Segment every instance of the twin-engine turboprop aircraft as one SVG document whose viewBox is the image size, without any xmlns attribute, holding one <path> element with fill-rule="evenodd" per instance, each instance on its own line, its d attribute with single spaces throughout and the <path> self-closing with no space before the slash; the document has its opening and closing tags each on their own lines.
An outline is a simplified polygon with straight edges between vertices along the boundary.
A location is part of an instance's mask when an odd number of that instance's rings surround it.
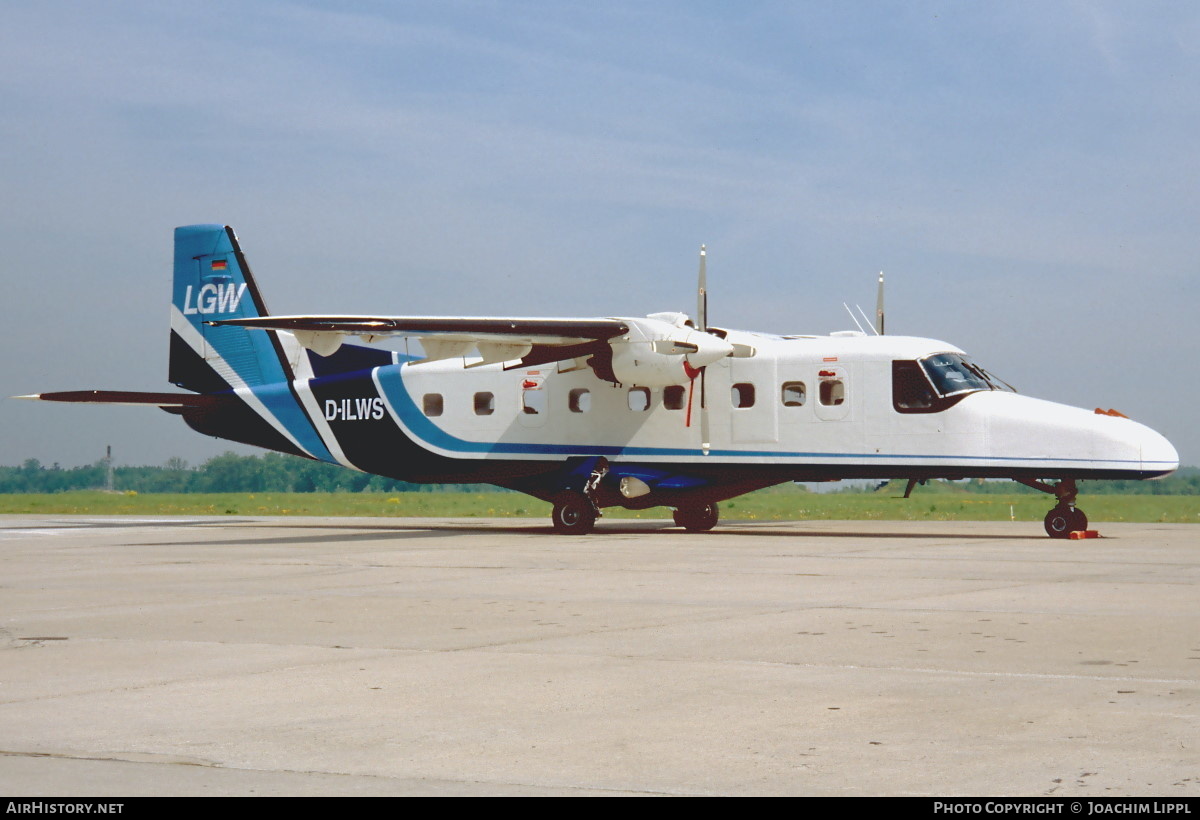
<svg viewBox="0 0 1200 820">
<path fill-rule="evenodd" d="M 672 507 L 676 524 L 696 532 L 717 524 L 718 502 L 777 483 L 857 478 L 919 481 L 932 478 L 1010 478 L 1057 496 L 1044 527 L 1053 538 L 1086 529 L 1087 518 L 1075 505 L 1079 478 L 1157 478 L 1178 468 L 1178 454 L 1165 437 L 1113 411 L 1090 411 L 1021 396 L 949 344 L 929 339 L 883 335 L 882 285 L 873 336 L 860 331 L 821 336 L 777 336 L 708 326 L 703 249 L 697 314 L 658 313 L 642 318 L 471 318 L 268 314 L 233 230 L 216 224 L 176 228 L 168 379 L 188 393 L 69 392 L 27 396 L 47 400 L 158 405 L 199 432 L 412 482 L 488 482 L 553 502 L 553 528 L 562 533 L 587 534 L 604 507 Z M 364 345 L 389 337 L 419 338 L 422 358 Z"/>
</svg>

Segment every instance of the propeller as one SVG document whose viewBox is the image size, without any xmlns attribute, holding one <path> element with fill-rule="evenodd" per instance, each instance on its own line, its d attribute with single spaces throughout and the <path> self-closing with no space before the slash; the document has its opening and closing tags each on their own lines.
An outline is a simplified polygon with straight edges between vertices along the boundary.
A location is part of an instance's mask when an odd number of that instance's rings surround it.
<svg viewBox="0 0 1200 820">
<path fill-rule="evenodd" d="M 706 456 L 711 449 L 709 423 L 706 400 L 705 377 L 707 366 L 694 368 L 684 359 L 685 371 L 689 377 L 689 392 L 685 426 L 691 426 L 693 397 L 697 376 L 700 381 L 700 405 L 699 410 L 701 434 L 701 449 Z M 706 246 L 702 245 L 700 251 L 698 282 L 697 309 L 695 320 L 697 330 L 703 333 L 707 332 Z"/>
<path fill-rule="evenodd" d="M 885 334 L 884 327 L 884 273 L 880 270 L 878 284 L 875 329 L 877 334 L 881 336 Z"/>
</svg>

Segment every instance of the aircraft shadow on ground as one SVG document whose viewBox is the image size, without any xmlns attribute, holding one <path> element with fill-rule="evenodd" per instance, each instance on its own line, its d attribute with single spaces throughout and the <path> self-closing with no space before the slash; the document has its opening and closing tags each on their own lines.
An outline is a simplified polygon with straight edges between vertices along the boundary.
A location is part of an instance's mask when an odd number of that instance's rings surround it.
<svg viewBox="0 0 1200 820">
<path fill-rule="evenodd" d="M 445 537 L 468 535 L 521 535 L 556 536 L 550 525 L 537 521 L 526 524 L 494 525 L 464 521 L 440 521 L 432 523 L 346 523 L 289 522 L 285 519 L 267 522 L 260 520 L 203 521 L 203 526 L 249 526 L 256 529 L 323 530 L 325 535 L 283 535 L 233 539 L 222 543 L 233 545 L 339 542 Z M 600 524 L 592 534 L 581 536 L 557 536 L 579 544 L 611 536 L 639 535 L 648 537 L 679 536 L 701 540 L 716 537 L 745 538 L 822 538 L 908 540 L 934 539 L 991 540 L 1045 540 L 1041 532 L 1015 533 L 978 533 L 957 531 L 883 532 L 796 529 L 781 526 L 728 522 L 709 532 L 689 533 L 666 521 L 646 521 L 642 522 L 614 521 Z M 214 543 L 206 541 L 171 541 L 173 545 L 188 543 Z"/>
</svg>

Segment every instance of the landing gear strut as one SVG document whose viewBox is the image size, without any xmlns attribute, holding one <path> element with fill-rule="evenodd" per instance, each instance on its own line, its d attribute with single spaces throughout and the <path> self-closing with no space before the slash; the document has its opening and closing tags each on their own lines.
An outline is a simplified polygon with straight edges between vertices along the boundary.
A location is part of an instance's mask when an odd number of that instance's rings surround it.
<svg viewBox="0 0 1200 820">
<path fill-rule="evenodd" d="M 589 475 L 583 485 L 582 490 L 564 490 L 555 497 L 551 523 L 558 534 L 583 535 L 590 533 L 594 527 L 595 521 L 601 515 L 600 508 L 596 501 L 596 491 L 600 482 L 609 470 L 608 460 L 600 456 L 595 462 Z"/>
<path fill-rule="evenodd" d="M 1016 479 L 1021 483 L 1043 492 L 1055 495 L 1058 500 L 1057 504 L 1046 516 L 1044 520 L 1045 530 L 1050 537 L 1062 539 L 1068 538 L 1071 532 L 1085 530 L 1088 526 L 1088 519 L 1085 513 L 1075 506 L 1078 490 L 1074 479 L 1061 479 L 1057 484 L 1052 485 L 1039 481 L 1027 479 Z"/>
</svg>

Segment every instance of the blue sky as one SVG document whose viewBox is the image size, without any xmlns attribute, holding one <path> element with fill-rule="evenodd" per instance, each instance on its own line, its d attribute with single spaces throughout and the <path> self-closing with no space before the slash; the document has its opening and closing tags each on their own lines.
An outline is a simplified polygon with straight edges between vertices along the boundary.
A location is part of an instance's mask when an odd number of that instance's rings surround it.
<svg viewBox="0 0 1200 820">
<path fill-rule="evenodd" d="M 184 223 L 224 222 L 236 228 L 272 311 L 474 315 L 637 315 L 692 306 L 697 246 L 708 243 L 712 322 L 750 330 L 823 333 L 851 326 L 841 302 L 873 304 L 875 273 L 887 272 L 890 332 L 944 338 L 1026 393 L 1084 407 L 1114 407 L 1168 435 L 1187 464 L 1199 462 L 1196 305 L 1200 195 L 1200 12 L 1189 4 L 1093 2 L 626 3 L 444 2 L 65 3 L 7 3 L 0 38 L 0 185 L 8 196 L 0 226 L 5 394 L 74 388 L 165 389 L 171 229 Z M 194 434 L 172 417 L 153 409 L 60 407 L 3 400 L 0 462 L 89 463 L 111 443 L 120 463 L 161 463 L 173 455 L 197 462 L 232 447 Z"/>
</svg>

